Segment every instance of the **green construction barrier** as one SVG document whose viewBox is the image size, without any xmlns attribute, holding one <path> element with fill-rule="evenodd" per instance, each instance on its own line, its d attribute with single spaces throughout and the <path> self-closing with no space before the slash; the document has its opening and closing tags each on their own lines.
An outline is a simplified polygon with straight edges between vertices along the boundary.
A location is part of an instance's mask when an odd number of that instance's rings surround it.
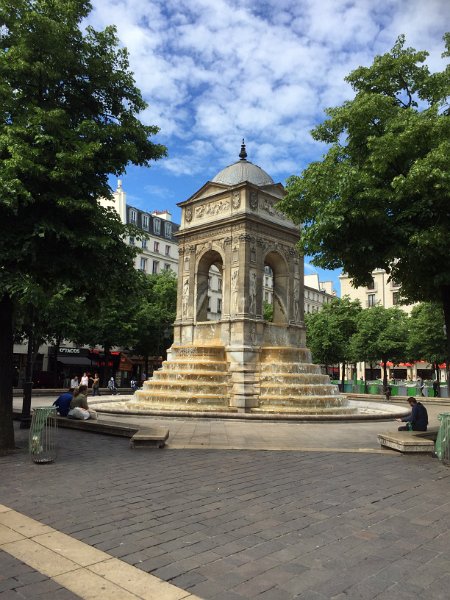
<svg viewBox="0 0 450 600">
<path fill-rule="evenodd" d="M 406 388 L 407 396 L 410 397 L 420 395 L 420 391 L 418 391 L 416 387 L 408 387 Z"/>
<path fill-rule="evenodd" d="M 379 394 L 380 392 L 380 387 L 382 387 L 378 384 L 369 384 L 368 386 L 368 390 L 369 394 Z"/>
<path fill-rule="evenodd" d="M 398 396 L 399 394 L 399 386 L 397 385 L 391 385 L 391 395 L 394 396 Z"/>
</svg>

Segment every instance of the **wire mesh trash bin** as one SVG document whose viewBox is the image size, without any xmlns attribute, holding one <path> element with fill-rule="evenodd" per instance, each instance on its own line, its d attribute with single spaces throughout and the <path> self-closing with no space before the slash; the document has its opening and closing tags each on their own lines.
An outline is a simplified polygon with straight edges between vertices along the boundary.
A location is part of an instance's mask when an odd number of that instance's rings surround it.
<svg viewBox="0 0 450 600">
<path fill-rule="evenodd" d="M 446 464 L 450 464 L 450 411 L 445 413 L 441 413 L 438 415 L 438 419 L 440 422 L 440 426 L 437 437 L 435 445 L 436 455 L 442 462 Z"/>
<path fill-rule="evenodd" d="M 38 407 L 33 410 L 32 418 L 29 436 L 29 449 L 32 460 L 36 463 L 48 463 L 53 462 L 56 458 L 57 411 L 55 407 Z"/>
</svg>

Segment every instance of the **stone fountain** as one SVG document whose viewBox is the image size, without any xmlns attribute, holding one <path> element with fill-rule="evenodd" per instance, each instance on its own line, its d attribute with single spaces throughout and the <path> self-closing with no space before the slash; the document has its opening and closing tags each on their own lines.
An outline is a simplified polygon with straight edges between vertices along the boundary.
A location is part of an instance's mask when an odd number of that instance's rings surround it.
<svg viewBox="0 0 450 600">
<path fill-rule="evenodd" d="M 222 170 L 186 201 L 179 204 L 182 210 L 181 226 L 177 234 L 179 241 L 179 262 L 177 316 L 174 325 L 174 342 L 163 365 L 131 400 L 96 404 L 94 408 L 103 412 L 260 419 L 273 418 L 310 420 L 331 419 L 390 418 L 407 414 L 403 408 L 370 402 L 348 401 L 312 361 L 310 352 L 305 346 L 304 305 L 304 264 L 296 248 L 300 230 L 275 207 L 285 193 L 282 184 L 274 182 L 266 172 L 248 161 L 244 143 L 238 161 Z M 219 320 L 208 320 L 208 277 L 213 264 L 222 277 L 222 311 Z M 270 323 L 263 317 L 263 281 L 266 265 L 273 274 L 273 318 Z"/>
<path fill-rule="evenodd" d="M 304 307 L 304 274 L 303 257 L 298 254 L 299 229 L 275 207 L 285 193 L 282 184 L 274 182 L 267 172 L 248 161 L 244 143 L 238 161 L 220 172 L 187 200 L 179 204 L 182 210 L 181 226 L 178 233 L 179 245 L 178 299 L 173 344 L 168 353 L 168 359 L 127 405 L 130 410 L 153 410 L 157 412 L 186 411 L 197 413 L 240 413 L 353 414 L 356 409 L 348 404 L 317 365 L 312 364 L 311 355 L 305 344 Z M 223 282 L 221 319 L 214 321 L 207 321 L 208 291 L 208 275 L 212 264 L 221 272 Z M 263 281 L 266 265 L 273 271 L 273 321 L 268 323 L 263 316 Z"/>
</svg>

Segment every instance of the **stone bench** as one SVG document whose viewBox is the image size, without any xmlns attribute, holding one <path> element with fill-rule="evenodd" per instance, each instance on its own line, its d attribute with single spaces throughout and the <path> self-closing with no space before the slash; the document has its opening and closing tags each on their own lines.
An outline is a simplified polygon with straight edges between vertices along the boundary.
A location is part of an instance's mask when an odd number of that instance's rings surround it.
<svg viewBox="0 0 450 600">
<path fill-rule="evenodd" d="M 163 448 L 169 436 L 169 432 L 168 428 L 162 427 L 140 427 L 136 425 L 124 425 L 119 423 L 100 420 L 81 420 L 64 417 L 58 415 L 57 418 L 58 427 L 67 428 L 103 434 L 130 438 L 130 447 L 135 448 L 154 447 Z M 17 411 L 14 411 L 14 418 L 19 419 L 21 414 Z"/>
<path fill-rule="evenodd" d="M 418 453 L 435 454 L 435 443 L 439 427 L 430 427 L 426 432 L 414 431 L 395 431 L 377 434 L 378 440 L 381 446 L 388 448 L 404 453 Z"/>
<path fill-rule="evenodd" d="M 163 448 L 169 436 L 169 429 L 162 427 L 147 427 L 131 426 L 99 420 L 78 420 L 59 416 L 57 419 L 60 427 L 68 428 L 110 435 L 113 435 L 130 438 L 130 448 L 154 447 Z"/>
</svg>

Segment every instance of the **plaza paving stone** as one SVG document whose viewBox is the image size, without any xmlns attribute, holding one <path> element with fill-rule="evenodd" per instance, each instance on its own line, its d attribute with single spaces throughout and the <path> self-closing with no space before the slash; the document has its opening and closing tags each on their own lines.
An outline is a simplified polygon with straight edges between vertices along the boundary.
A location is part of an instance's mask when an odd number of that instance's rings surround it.
<svg viewBox="0 0 450 600">
<path fill-rule="evenodd" d="M 277 450 L 237 450 L 189 447 L 187 432 L 213 430 L 221 425 L 194 422 L 186 425 L 183 444 L 177 444 L 175 429 L 183 433 L 183 424 L 173 424 L 167 450 L 129 450 L 127 440 L 71 430 L 60 430 L 57 461 L 49 465 L 32 464 L 25 449 L 26 432 L 17 430 L 17 442 L 24 447 L 11 456 L 0 457 L 0 503 L 206 600 L 368 599 L 448 599 L 450 562 L 450 469 L 429 456 L 406 456 L 378 449 L 372 433 L 387 424 L 313 425 L 305 442 L 317 451 L 284 450 L 283 435 L 302 435 L 308 424 L 259 424 L 259 429 Z M 0 598 L 77 598 L 60 585 L 0 551 Z M 228 437 L 238 442 L 238 424 L 226 423 Z M 345 452 L 330 451 L 326 443 L 342 448 Z M 256 434 L 252 430 L 245 435 L 256 443 Z"/>
</svg>

